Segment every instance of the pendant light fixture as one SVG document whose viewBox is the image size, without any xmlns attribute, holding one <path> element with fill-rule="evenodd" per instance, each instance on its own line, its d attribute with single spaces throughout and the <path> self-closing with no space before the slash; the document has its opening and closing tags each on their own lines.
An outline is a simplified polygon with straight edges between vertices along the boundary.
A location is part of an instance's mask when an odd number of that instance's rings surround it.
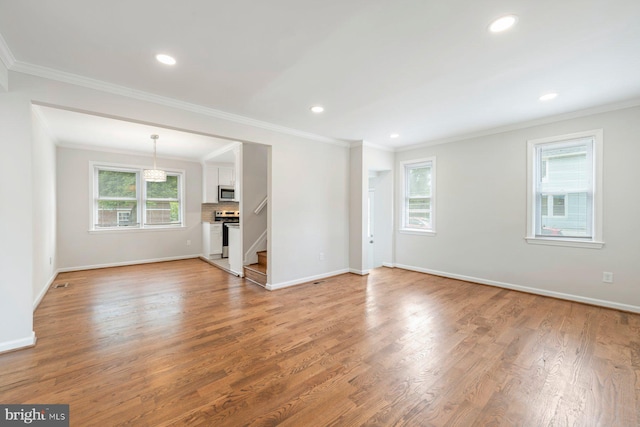
<svg viewBox="0 0 640 427">
<path fill-rule="evenodd" d="M 159 136 L 155 134 L 150 136 L 154 143 L 153 169 L 144 169 L 143 174 L 144 180 L 148 182 L 166 182 L 166 171 L 162 170 L 158 170 L 156 164 L 156 143 Z"/>
</svg>

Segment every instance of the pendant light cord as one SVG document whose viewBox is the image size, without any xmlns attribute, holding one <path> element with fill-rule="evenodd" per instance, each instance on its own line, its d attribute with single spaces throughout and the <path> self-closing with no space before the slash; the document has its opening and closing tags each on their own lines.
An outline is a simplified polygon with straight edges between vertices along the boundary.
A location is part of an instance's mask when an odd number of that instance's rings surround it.
<svg viewBox="0 0 640 427">
<path fill-rule="evenodd" d="M 160 136 L 153 134 L 155 135 L 151 135 L 151 137 L 154 141 L 154 158 L 153 169 L 156 170 L 157 170 L 156 159 L 156 148 L 157 140 L 159 137 Z"/>
</svg>

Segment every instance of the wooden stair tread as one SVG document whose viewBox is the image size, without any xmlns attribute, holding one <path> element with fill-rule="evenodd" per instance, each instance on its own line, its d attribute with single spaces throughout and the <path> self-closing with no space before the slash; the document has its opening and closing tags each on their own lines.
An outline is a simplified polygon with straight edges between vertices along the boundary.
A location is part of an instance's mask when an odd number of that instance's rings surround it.
<svg viewBox="0 0 640 427">
<path fill-rule="evenodd" d="M 262 264 L 253 264 L 246 266 L 243 268 L 248 269 L 254 271 L 258 273 L 265 274 L 266 276 L 267 270 L 267 266 L 266 266 Z"/>
</svg>

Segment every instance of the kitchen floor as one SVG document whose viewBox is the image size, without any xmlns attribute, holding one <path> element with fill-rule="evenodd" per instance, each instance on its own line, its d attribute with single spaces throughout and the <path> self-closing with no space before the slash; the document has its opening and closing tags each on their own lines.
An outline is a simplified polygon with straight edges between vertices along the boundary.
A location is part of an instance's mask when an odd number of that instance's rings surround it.
<svg viewBox="0 0 640 427">
<path fill-rule="evenodd" d="M 231 273 L 230 267 L 229 260 L 228 258 L 220 258 L 218 259 L 211 259 L 207 260 L 209 263 L 215 266 L 224 270 L 229 273 Z"/>
</svg>

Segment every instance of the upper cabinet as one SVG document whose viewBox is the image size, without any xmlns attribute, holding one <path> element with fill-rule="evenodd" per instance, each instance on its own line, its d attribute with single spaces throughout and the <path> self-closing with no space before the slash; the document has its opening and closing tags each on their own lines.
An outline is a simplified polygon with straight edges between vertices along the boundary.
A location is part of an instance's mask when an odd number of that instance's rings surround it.
<svg viewBox="0 0 640 427">
<path fill-rule="evenodd" d="M 218 167 L 218 185 L 231 186 L 235 185 L 235 167 Z"/>
<path fill-rule="evenodd" d="M 218 203 L 218 186 L 231 186 L 235 188 L 235 200 L 239 202 L 240 196 L 239 191 L 239 186 L 236 178 L 239 174 L 237 174 L 239 149 L 235 147 L 232 152 L 234 163 L 228 162 L 228 156 L 225 157 L 226 162 L 215 162 L 215 158 L 203 164 L 203 203 Z"/>
<path fill-rule="evenodd" d="M 203 177 L 204 181 L 203 186 L 203 203 L 218 203 L 218 166 L 205 165 L 203 172 Z"/>
</svg>

